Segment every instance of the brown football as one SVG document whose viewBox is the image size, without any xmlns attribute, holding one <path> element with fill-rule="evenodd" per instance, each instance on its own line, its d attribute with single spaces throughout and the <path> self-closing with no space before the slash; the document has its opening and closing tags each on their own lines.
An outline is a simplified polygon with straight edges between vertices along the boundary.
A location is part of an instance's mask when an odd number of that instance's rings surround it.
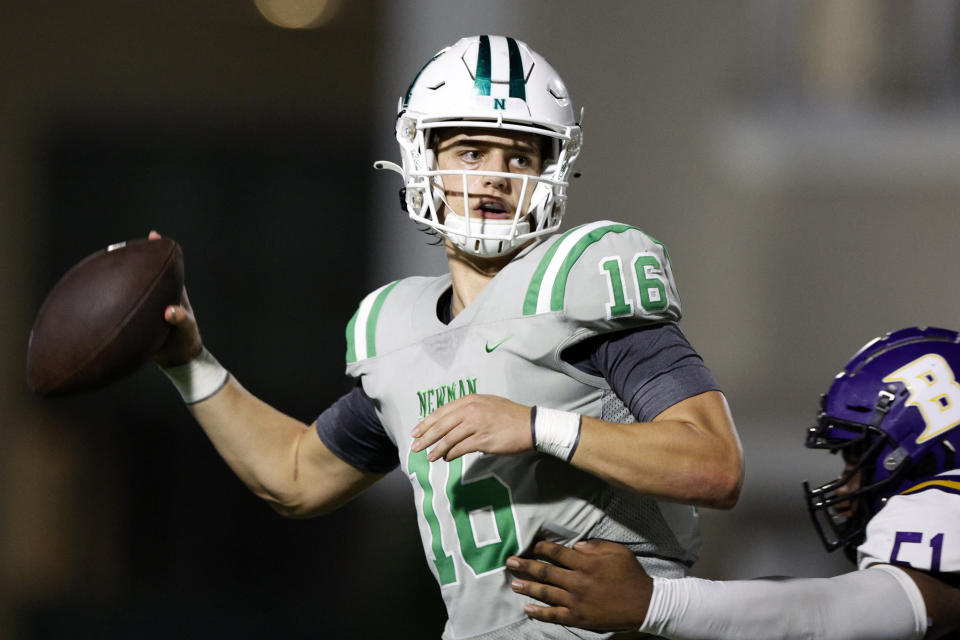
<svg viewBox="0 0 960 640">
<path fill-rule="evenodd" d="M 57 395 L 101 387 L 137 369 L 157 351 L 168 337 L 170 329 L 162 317 L 166 306 L 179 303 L 184 280 L 183 256 L 180 246 L 170 238 L 156 240 L 137 240 L 116 244 L 89 256 L 70 269 L 49 293 L 38 312 L 29 339 L 27 358 L 27 382 L 32 391 L 45 396 Z"/>
</svg>

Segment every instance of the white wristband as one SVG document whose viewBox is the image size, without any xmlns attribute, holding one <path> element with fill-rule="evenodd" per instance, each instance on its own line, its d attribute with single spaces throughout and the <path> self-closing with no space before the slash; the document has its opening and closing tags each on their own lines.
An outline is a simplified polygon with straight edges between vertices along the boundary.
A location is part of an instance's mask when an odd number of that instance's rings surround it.
<svg viewBox="0 0 960 640">
<path fill-rule="evenodd" d="M 531 429 L 534 446 L 537 451 L 549 454 L 569 462 L 578 446 L 581 432 L 582 417 L 580 414 L 543 407 L 534 406 L 531 410 Z"/>
<path fill-rule="evenodd" d="M 229 373 L 210 353 L 207 349 L 203 348 L 200 354 L 192 360 L 184 364 L 170 367 L 160 367 L 161 371 L 168 377 L 179 392 L 187 404 L 193 404 L 209 398 L 219 391 L 226 383 L 229 377 Z"/>
</svg>

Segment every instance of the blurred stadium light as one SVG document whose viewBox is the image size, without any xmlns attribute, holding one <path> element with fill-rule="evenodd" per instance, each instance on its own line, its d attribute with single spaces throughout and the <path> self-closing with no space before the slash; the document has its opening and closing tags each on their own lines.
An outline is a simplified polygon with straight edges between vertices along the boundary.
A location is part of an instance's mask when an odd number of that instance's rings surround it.
<svg viewBox="0 0 960 640">
<path fill-rule="evenodd" d="M 255 5 L 266 20 L 277 26 L 292 29 L 298 29 L 317 28 L 330 21 L 334 16 L 338 7 L 338 0 L 254 0 Z"/>
</svg>

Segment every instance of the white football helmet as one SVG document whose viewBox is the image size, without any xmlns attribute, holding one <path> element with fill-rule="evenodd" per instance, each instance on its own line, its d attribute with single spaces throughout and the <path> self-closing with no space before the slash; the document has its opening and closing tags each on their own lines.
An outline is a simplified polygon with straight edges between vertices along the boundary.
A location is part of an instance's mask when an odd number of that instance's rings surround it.
<svg viewBox="0 0 960 640">
<path fill-rule="evenodd" d="M 465 38 L 437 53 L 419 72 L 400 102 L 395 134 L 401 150 L 402 167 L 387 161 L 376 162 L 374 167 L 398 172 L 404 177 L 403 203 L 411 218 L 438 232 L 461 250 L 484 258 L 506 255 L 533 238 L 552 233 L 559 228 L 566 204 L 570 170 L 581 149 L 582 134 L 563 80 L 545 59 L 525 44 L 510 37 L 481 35 Z M 438 170 L 431 133 L 436 129 L 449 127 L 500 130 L 539 135 L 553 141 L 540 176 L 500 172 L 455 170 Z M 516 211 L 512 219 L 487 219 L 455 212 L 446 204 L 441 175 L 461 175 L 465 203 L 468 199 L 467 176 L 492 176 L 523 180 L 518 203 L 530 202 L 528 208 Z"/>
</svg>

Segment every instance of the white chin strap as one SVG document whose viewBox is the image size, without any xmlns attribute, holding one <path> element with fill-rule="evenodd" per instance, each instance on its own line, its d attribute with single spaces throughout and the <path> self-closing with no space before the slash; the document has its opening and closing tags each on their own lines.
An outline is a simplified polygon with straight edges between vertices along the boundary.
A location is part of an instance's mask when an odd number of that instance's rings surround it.
<svg viewBox="0 0 960 640">
<path fill-rule="evenodd" d="M 495 219 L 471 217 L 468 224 L 467 218 L 454 212 L 447 206 L 443 225 L 446 229 L 443 233 L 456 247 L 467 253 L 481 257 L 496 257 L 508 254 L 521 246 L 527 239 L 522 237 L 530 232 L 530 224 L 528 219 L 517 222 L 516 231 L 512 239 L 507 239 L 514 224 L 514 219 Z M 505 239 L 495 239 L 487 236 L 498 236 Z"/>
</svg>

